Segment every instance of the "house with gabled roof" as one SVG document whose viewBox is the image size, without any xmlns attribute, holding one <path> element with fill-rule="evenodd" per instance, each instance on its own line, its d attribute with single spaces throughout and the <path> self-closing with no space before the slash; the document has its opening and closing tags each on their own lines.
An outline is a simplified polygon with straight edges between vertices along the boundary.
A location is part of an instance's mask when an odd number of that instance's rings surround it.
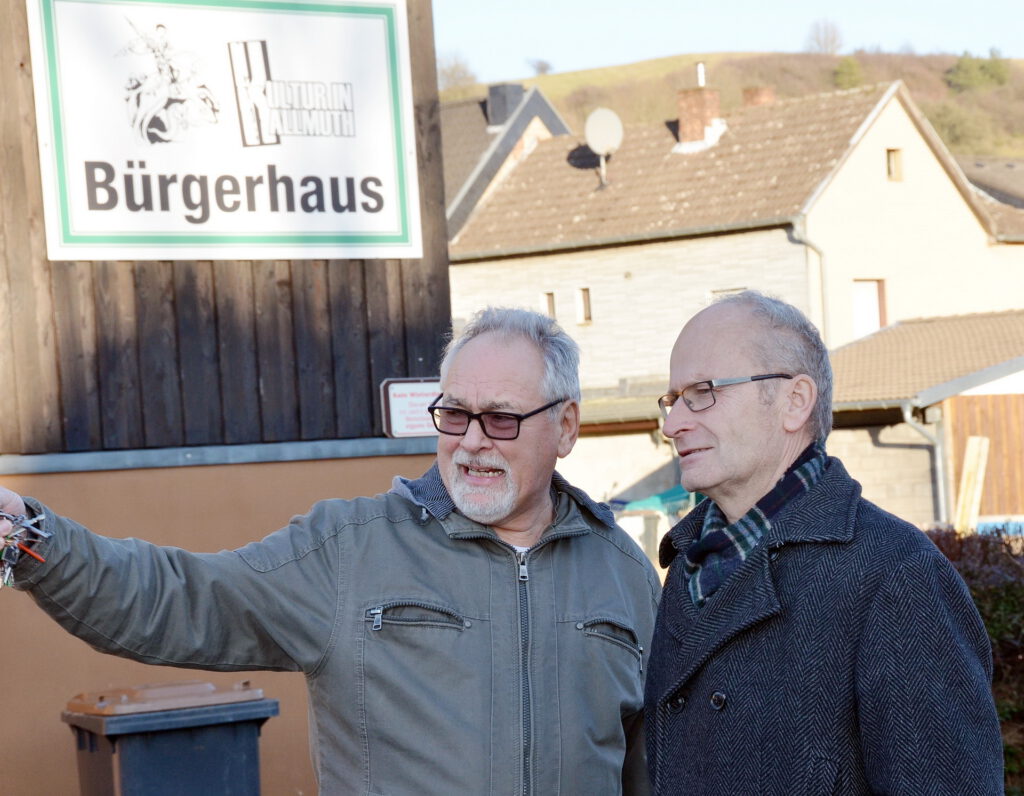
<svg viewBox="0 0 1024 796">
<path fill-rule="evenodd" d="M 583 359 L 584 427 L 599 426 L 600 436 L 585 437 L 562 469 L 571 471 L 576 456 L 582 485 L 603 498 L 638 497 L 631 487 L 663 478 L 664 489 L 673 479 L 671 456 L 656 445 L 658 466 L 647 472 L 613 466 L 627 441 L 649 448 L 657 432 L 616 436 L 605 418 L 634 404 L 637 391 L 647 391 L 650 407 L 620 421 L 657 425 L 654 383 L 664 386 L 671 343 L 684 322 L 716 296 L 752 287 L 799 305 L 818 326 L 833 349 L 902 319 L 1016 308 L 1024 305 L 1024 211 L 974 187 L 917 108 L 901 81 L 781 101 L 764 89 L 746 92 L 747 104 L 722 116 L 716 91 L 704 87 L 678 91 L 678 118 L 664 124 L 627 125 L 621 146 L 608 159 L 602 181 L 597 156 L 575 135 L 556 136 L 544 141 L 494 184 L 450 241 L 453 322 L 457 325 L 483 304 L 498 303 L 528 306 L 556 316 L 581 344 Z"/>
<path fill-rule="evenodd" d="M 1024 309 L 904 320 L 833 351 L 831 355 L 835 374 L 834 428 L 827 444 L 831 453 L 839 456 L 862 483 L 866 497 L 918 524 L 952 520 L 957 506 L 966 498 L 964 471 L 971 468 L 968 439 L 983 438 L 988 452 L 978 476 L 980 493 L 979 514 L 983 522 L 997 524 L 1024 520 Z"/>
</svg>

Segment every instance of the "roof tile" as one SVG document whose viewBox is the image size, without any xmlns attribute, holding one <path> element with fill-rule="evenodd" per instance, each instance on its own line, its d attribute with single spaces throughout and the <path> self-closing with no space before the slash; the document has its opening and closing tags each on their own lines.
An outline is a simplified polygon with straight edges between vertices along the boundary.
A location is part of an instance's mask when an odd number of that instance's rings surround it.
<svg viewBox="0 0 1024 796">
<path fill-rule="evenodd" d="M 830 355 L 835 375 L 834 402 L 843 403 L 909 400 L 923 391 L 1016 358 L 1024 357 L 1024 309 L 999 312 L 916 319 L 902 321 L 837 349 Z"/>
</svg>

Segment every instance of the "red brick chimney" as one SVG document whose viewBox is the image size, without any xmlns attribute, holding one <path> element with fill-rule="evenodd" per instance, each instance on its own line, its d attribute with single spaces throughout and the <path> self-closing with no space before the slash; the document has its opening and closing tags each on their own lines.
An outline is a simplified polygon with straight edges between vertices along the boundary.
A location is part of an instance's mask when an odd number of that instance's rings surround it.
<svg viewBox="0 0 1024 796">
<path fill-rule="evenodd" d="M 772 104 L 775 100 L 775 91 L 773 86 L 751 86 L 743 89 L 743 102 L 744 106 L 749 107 Z"/>
<path fill-rule="evenodd" d="M 712 126 L 712 121 L 720 116 L 720 96 L 718 91 L 702 87 L 687 89 L 680 89 L 677 94 L 678 122 L 678 139 L 680 143 L 703 141 L 705 137 L 705 129 Z"/>
</svg>

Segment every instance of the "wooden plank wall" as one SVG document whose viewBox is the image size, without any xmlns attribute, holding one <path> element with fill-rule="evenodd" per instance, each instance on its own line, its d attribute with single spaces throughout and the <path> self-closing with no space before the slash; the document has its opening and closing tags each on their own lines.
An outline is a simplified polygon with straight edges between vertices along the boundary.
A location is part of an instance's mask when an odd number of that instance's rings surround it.
<svg viewBox="0 0 1024 796">
<path fill-rule="evenodd" d="M 944 401 L 944 424 L 948 430 L 953 464 L 952 487 L 957 490 L 960 481 L 967 438 L 972 435 L 989 437 L 990 445 L 980 511 L 981 515 L 999 517 L 1024 514 L 1024 395 L 986 395 L 982 396 L 960 396 Z"/>
<path fill-rule="evenodd" d="M 0 453 L 37 453 L 352 438 L 381 435 L 378 382 L 388 377 L 437 375 L 441 343 L 450 326 L 447 246 L 431 0 L 408 0 L 408 7 L 424 256 L 421 260 L 50 262 L 46 257 L 25 0 L 0 0 L 0 323 Z"/>
</svg>

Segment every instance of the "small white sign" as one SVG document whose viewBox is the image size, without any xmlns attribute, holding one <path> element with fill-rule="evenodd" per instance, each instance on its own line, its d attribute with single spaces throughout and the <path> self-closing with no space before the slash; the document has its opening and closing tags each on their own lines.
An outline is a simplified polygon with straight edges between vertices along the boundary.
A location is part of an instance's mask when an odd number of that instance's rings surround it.
<svg viewBox="0 0 1024 796">
<path fill-rule="evenodd" d="M 27 0 L 49 259 L 181 259 L 418 258 L 422 253 L 407 22 L 405 1 L 281 0 Z"/>
<path fill-rule="evenodd" d="M 435 427 L 427 409 L 441 394 L 440 381 L 436 379 L 397 378 L 384 380 L 381 385 L 381 401 L 385 434 L 390 437 L 414 437 L 437 436 L 438 432 Z"/>
</svg>

